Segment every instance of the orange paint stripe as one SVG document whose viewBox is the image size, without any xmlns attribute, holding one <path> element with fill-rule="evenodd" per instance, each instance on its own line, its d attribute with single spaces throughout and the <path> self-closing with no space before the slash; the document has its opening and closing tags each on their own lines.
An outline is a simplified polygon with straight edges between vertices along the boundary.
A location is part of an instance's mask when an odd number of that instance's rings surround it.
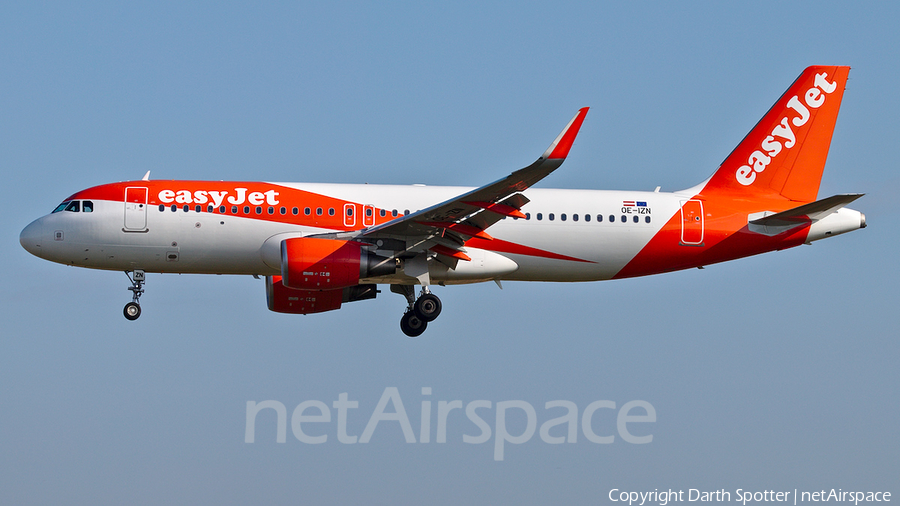
<svg viewBox="0 0 900 506">
<path fill-rule="evenodd" d="M 569 261 L 591 263 L 596 263 L 591 261 L 559 254 L 514 243 L 498 239 L 488 242 L 477 238 L 473 238 L 466 242 L 466 246 L 492 251 L 516 254 L 529 256 Z"/>
<path fill-rule="evenodd" d="M 264 182 L 218 181 L 134 181 L 101 185 L 77 192 L 65 200 L 103 200 L 115 202 L 124 202 L 126 188 L 148 188 L 147 205 L 151 208 L 163 205 L 168 213 L 172 205 L 176 206 L 176 212 L 182 212 L 185 205 L 193 213 L 199 205 L 202 213 L 207 213 L 212 205 L 212 213 L 243 218 L 336 230 L 357 230 L 391 221 L 402 215 L 394 216 L 392 211 L 298 189 Z M 352 216 L 347 216 L 346 206 L 352 206 Z M 365 216 L 366 209 L 372 209 L 373 216 Z M 256 207 L 260 208 L 261 213 L 256 213 Z M 329 210 L 334 210 L 334 215 L 329 214 Z M 310 214 L 304 214 L 308 207 Z M 323 214 L 316 214 L 320 208 Z M 274 212 L 269 213 L 270 206 Z"/>
</svg>

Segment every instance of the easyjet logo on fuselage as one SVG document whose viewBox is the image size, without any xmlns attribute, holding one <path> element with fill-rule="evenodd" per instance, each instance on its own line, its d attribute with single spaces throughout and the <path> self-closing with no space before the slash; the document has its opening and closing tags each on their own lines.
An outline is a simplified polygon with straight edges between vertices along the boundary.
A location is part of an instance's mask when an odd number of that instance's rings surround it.
<svg viewBox="0 0 900 506">
<path fill-rule="evenodd" d="M 159 202 L 167 204 L 171 203 L 184 204 L 212 204 L 215 208 L 226 202 L 232 205 L 240 205 L 246 203 L 256 206 L 265 204 L 270 206 L 279 204 L 278 196 L 279 192 L 271 189 L 265 192 L 253 191 L 248 193 L 248 188 L 235 188 L 232 196 L 229 191 L 192 190 L 177 190 L 163 189 L 157 195 Z"/>
<path fill-rule="evenodd" d="M 817 109 L 825 103 L 826 95 L 834 92 L 837 87 L 836 83 L 827 81 L 827 73 L 815 74 L 814 85 L 805 92 L 803 102 L 796 94 L 787 103 L 787 107 L 798 115 L 790 119 L 786 116 L 774 127 L 770 134 L 761 142 L 760 149 L 752 152 L 748 159 L 747 165 L 740 166 L 736 172 L 736 179 L 741 185 L 749 186 L 756 180 L 757 174 L 763 172 L 771 162 L 773 158 L 783 150 L 792 148 L 796 143 L 796 135 L 791 126 L 801 127 L 807 123 L 811 116 L 809 108 Z"/>
</svg>

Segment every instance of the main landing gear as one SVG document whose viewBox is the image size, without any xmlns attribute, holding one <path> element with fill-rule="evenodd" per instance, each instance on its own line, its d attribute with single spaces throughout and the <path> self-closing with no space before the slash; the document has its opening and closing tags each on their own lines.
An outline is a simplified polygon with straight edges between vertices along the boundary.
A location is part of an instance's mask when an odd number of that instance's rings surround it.
<svg viewBox="0 0 900 506">
<path fill-rule="evenodd" d="M 125 272 L 132 284 L 128 289 L 133 292 L 133 301 L 126 304 L 124 307 L 123 311 L 125 318 L 131 321 L 136 320 L 141 314 L 141 308 L 139 302 L 140 297 L 144 292 L 143 285 L 145 281 L 145 272 L 142 270 L 134 270 L 133 275 L 126 271 Z"/>
<path fill-rule="evenodd" d="M 431 293 L 427 286 L 422 288 L 422 292 L 418 298 L 415 297 L 415 290 L 413 286 L 409 285 L 391 285 L 391 291 L 405 296 L 408 302 L 408 307 L 401 319 L 400 326 L 403 333 L 409 337 L 417 337 L 425 331 L 428 323 L 436 319 L 441 314 L 442 306 L 440 299 L 435 295 Z"/>
</svg>

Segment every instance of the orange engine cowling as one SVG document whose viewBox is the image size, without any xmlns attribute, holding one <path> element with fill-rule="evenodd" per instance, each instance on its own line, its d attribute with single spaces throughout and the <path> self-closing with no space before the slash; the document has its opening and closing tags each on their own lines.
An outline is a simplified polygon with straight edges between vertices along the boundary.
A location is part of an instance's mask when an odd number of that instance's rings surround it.
<svg viewBox="0 0 900 506">
<path fill-rule="evenodd" d="M 375 298 L 378 292 L 375 285 L 368 284 L 330 290 L 311 290 L 295 289 L 284 286 L 282 276 L 266 276 L 266 292 L 268 309 L 275 312 L 297 314 L 311 314 L 339 309 L 344 302 L 350 302 Z"/>
<path fill-rule="evenodd" d="M 361 278 L 391 275 L 396 272 L 396 261 L 371 253 L 358 242 L 315 238 L 290 238 L 281 242 L 281 281 L 285 287 L 304 290 L 333 290 L 357 285 Z"/>
</svg>

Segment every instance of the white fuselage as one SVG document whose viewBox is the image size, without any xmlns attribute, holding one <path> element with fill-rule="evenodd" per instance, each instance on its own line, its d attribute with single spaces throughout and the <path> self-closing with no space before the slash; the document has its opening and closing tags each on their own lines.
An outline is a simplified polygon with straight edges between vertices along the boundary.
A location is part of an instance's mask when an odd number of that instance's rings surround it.
<svg viewBox="0 0 900 506">
<path fill-rule="evenodd" d="M 100 269 L 123 270 L 141 269 L 150 272 L 273 275 L 280 274 L 279 248 L 281 239 L 329 232 L 326 228 L 259 219 L 252 211 L 248 216 L 206 212 L 206 205 L 198 213 L 191 204 L 185 212 L 182 205 L 146 206 L 143 211 L 147 225 L 134 232 L 126 229 L 126 204 L 120 201 L 94 200 L 92 212 L 58 212 L 37 219 L 30 234 L 40 234 L 40 246 L 34 253 L 43 258 L 65 264 Z M 489 229 L 495 240 L 548 253 L 535 255 L 515 250 L 482 253 L 478 248 L 467 248 L 475 263 L 489 264 L 495 254 L 513 260 L 517 268 L 499 275 L 472 275 L 465 279 L 454 279 L 452 272 L 442 277 L 440 272 L 433 272 L 434 282 L 467 282 L 491 279 L 544 281 L 591 281 L 611 278 L 640 251 L 691 195 L 674 193 L 618 191 L 531 189 L 524 193 L 531 201 L 525 208 L 530 219 L 505 218 Z M 399 217 L 471 190 L 462 187 L 313 184 L 277 183 L 282 187 L 289 187 L 321 195 L 333 195 L 347 201 L 364 202 L 381 209 L 397 210 Z M 414 282 L 399 273 L 395 278 L 379 278 L 379 282 Z"/>
</svg>

